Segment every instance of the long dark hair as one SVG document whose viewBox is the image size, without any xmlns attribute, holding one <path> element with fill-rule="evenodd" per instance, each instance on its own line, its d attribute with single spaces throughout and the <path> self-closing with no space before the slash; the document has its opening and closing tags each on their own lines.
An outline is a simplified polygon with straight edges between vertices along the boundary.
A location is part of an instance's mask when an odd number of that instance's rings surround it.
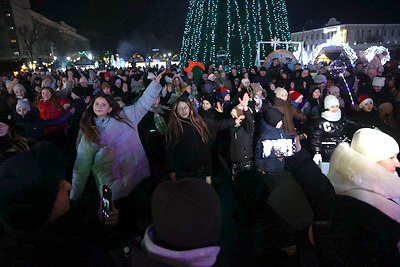
<svg viewBox="0 0 400 267">
<path fill-rule="evenodd" d="M 189 99 L 184 97 L 180 97 L 173 105 L 166 131 L 166 136 L 167 142 L 175 138 L 177 140 L 182 136 L 183 130 L 182 124 L 183 120 L 179 115 L 177 110 L 179 102 L 183 102 L 188 105 L 190 109 L 189 120 L 193 126 L 197 131 L 201 137 L 203 143 L 207 143 L 209 138 L 209 131 L 207 126 L 203 119 L 195 111 L 193 105 Z"/>
<path fill-rule="evenodd" d="M 95 120 L 96 115 L 93 110 L 93 106 L 96 100 L 101 97 L 105 99 L 108 103 L 112 109 L 108 116 L 126 124 L 133 129 L 132 123 L 127 119 L 123 118 L 119 115 L 121 110 L 121 109 L 118 103 L 112 96 L 105 94 L 98 94 L 92 99 L 84 113 L 81 119 L 80 123 L 80 127 L 82 131 L 84 138 L 90 143 L 96 144 L 100 144 L 101 137 L 96 125 Z"/>
<path fill-rule="evenodd" d="M 49 90 L 49 91 L 51 94 L 51 99 L 49 101 L 54 105 L 59 105 L 59 103 L 58 103 L 60 99 L 56 94 L 54 90 L 48 87 L 43 87 L 45 88 L 41 88 L 38 94 L 37 93 L 35 104 L 38 104 L 42 98 L 42 91 L 45 90 Z"/>
</svg>

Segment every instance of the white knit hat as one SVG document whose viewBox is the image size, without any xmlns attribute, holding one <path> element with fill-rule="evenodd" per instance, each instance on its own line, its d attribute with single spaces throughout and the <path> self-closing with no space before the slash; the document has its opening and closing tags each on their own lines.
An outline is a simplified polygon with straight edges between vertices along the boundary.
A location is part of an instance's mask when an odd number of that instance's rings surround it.
<svg viewBox="0 0 400 267">
<path fill-rule="evenodd" d="M 333 95 L 327 95 L 324 100 L 324 108 L 327 109 L 328 109 L 333 106 L 339 106 L 339 102 L 337 98 Z"/>
<path fill-rule="evenodd" d="M 383 87 L 385 86 L 385 77 L 375 77 L 373 80 L 372 86 L 376 86 Z"/>
<path fill-rule="evenodd" d="M 250 82 L 250 80 L 248 78 L 244 78 L 241 80 L 241 84 L 243 84 L 243 86 L 246 82 Z"/>
<path fill-rule="evenodd" d="M 289 92 L 285 91 L 287 90 L 281 87 L 279 87 L 275 89 L 274 92 L 277 98 L 283 99 L 282 98 L 286 95 L 287 97 L 288 93 Z"/>
<path fill-rule="evenodd" d="M 395 139 L 385 133 L 381 132 L 381 131 L 368 128 L 364 128 L 357 131 L 353 136 L 351 144 L 351 148 L 361 154 L 365 156 L 369 159 L 375 162 L 389 158 L 394 156 L 399 153 L 399 148 L 398 144 Z"/>
<path fill-rule="evenodd" d="M 28 111 L 32 110 L 30 105 L 29 100 L 25 99 L 18 99 L 18 101 L 16 105 L 16 110 L 17 112 L 19 108 L 22 108 Z"/>
<path fill-rule="evenodd" d="M 17 90 L 23 90 L 26 94 L 26 90 L 25 87 L 21 84 L 16 84 L 13 89 L 15 94 L 16 94 Z"/>
</svg>

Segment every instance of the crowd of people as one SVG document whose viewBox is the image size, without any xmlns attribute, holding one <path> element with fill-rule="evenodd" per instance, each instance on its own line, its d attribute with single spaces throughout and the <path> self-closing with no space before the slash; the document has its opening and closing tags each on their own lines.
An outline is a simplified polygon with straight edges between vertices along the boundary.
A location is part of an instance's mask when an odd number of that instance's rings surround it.
<svg viewBox="0 0 400 267">
<path fill-rule="evenodd" d="M 397 172 L 400 135 L 400 71 L 388 63 L 380 67 L 362 60 L 343 70 L 344 79 L 328 66 L 320 64 L 304 67 L 297 63 L 292 71 L 283 61 L 274 58 L 270 67 L 239 68 L 233 64 L 229 71 L 211 64 L 198 75 L 193 71 L 185 71 L 176 66 L 170 68 L 80 69 L 69 63 L 64 71 L 43 71 L 38 68 L 33 71 L 2 75 L 0 85 L 0 218 L 1 225 L 0 262 L 6 266 L 98 266 L 240 266 L 291 265 L 295 266 L 396 265 L 400 263 L 400 179 Z M 103 185 L 112 190 L 112 200 L 108 217 L 103 217 Z"/>
</svg>

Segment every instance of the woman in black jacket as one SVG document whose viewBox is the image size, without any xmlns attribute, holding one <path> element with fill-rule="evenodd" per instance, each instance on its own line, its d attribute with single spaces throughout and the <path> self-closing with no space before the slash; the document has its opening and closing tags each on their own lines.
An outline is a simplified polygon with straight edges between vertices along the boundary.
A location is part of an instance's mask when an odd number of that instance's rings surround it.
<svg viewBox="0 0 400 267">
<path fill-rule="evenodd" d="M 235 120 L 244 114 L 245 118 L 243 124 L 237 124 L 229 129 L 229 135 L 230 139 L 228 153 L 231 164 L 231 168 L 233 177 L 234 177 L 240 172 L 247 169 L 248 170 L 252 168 L 253 164 L 253 144 L 254 122 L 253 114 L 251 112 L 248 106 L 249 99 L 249 95 L 245 92 L 243 99 L 239 99 L 240 104 L 232 110 L 231 115 Z"/>
</svg>

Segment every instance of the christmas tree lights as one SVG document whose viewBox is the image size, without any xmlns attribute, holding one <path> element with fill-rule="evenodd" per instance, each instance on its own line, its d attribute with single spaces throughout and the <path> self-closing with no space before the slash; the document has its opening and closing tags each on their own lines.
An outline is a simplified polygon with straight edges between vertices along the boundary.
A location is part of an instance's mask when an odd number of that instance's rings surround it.
<svg viewBox="0 0 400 267">
<path fill-rule="evenodd" d="M 254 61 L 256 54 L 256 42 L 270 40 L 274 38 L 284 41 L 290 40 L 290 34 L 288 24 L 286 5 L 284 0 L 248 0 L 244 1 L 238 0 L 189 0 L 189 4 L 181 50 L 181 64 L 183 67 L 187 66 L 190 60 L 198 62 L 213 63 L 217 63 L 216 56 L 219 50 L 226 50 L 228 54 L 228 58 L 226 62 L 228 65 L 235 64 L 249 67 Z M 267 55 L 270 51 L 263 47 L 262 57 Z"/>
</svg>

